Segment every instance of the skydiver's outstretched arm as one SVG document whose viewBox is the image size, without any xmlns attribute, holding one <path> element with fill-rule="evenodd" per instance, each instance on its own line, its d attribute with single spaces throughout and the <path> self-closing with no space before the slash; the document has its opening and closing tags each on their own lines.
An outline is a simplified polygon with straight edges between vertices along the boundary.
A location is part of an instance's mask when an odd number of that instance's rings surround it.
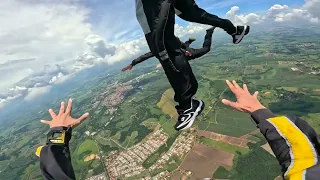
<svg viewBox="0 0 320 180">
<path fill-rule="evenodd" d="M 205 24 L 221 28 L 231 35 L 237 32 L 236 28 L 230 20 L 226 19 L 219 18 L 218 16 L 210 14 L 201 8 L 198 7 L 194 0 L 177 0 L 175 5 L 176 11 L 176 15 L 177 15 L 181 18 L 187 21 L 194 22 L 202 24 Z"/>
<path fill-rule="evenodd" d="M 189 55 L 188 59 L 191 60 L 201 57 L 209 52 L 211 48 L 212 40 L 212 35 L 214 31 L 215 27 L 211 27 L 213 28 L 208 29 L 204 39 L 203 46 L 202 48 L 198 49 L 191 48 L 187 48 L 188 51 L 190 51 L 190 57 Z"/>
<path fill-rule="evenodd" d="M 250 113 L 257 126 L 268 142 L 279 163 L 282 168 L 283 175 L 285 179 L 296 179 L 315 180 L 320 178 L 320 166 L 318 162 L 319 158 L 319 143 L 317 138 L 317 134 L 311 126 L 305 121 L 299 118 L 290 116 L 277 116 L 261 104 L 257 98 L 258 92 L 251 95 L 246 85 L 244 85 L 242 89 L 235 81 L 231 82 L 227 81 L 227 84 L 232 92 L 234 93 L 237 99 L 237 102 L 232 102 L 226 99 L 222 100 L 223 103 L 239 111 Z"/>
<path fill-rule="evenodd" d="M 149 52 L 133 60 L 131 64 L 132 66 L 136 66 L 135 65 L 140 63 L 150 58 L 154 57 L 154 54 L 151 52 Z"/>
<path fill-rule="evenodd" d="M 70 99 L 67 107 L 65 110 L 65 105 L 62 101 L 59 114 L 57 115 L 50 108 L 49 112 L 52 118 L 52 121 L 41 120 L 42 123 L 50 125 L 50 130 L 47 136 L 47 142 L 45 146 L 41 146 L 37 148 L 36 154 L 40 159 L 40 166 L 41 172 L 45 180 L 75 180 L 75 174 L 72 166 L 69 148 L 69 142 L 71 138 L 72 129 L 83 122 L 90 114 L 86 113 L 79 118 L 75 119 L 71 117 L 72 104 L 72 100 Z"/>
<path fill-rule="evenodd" d="M 133 60 L 131 64 L 123 68 L 122 71 L 131 70 L 133 66 L 134 66 L 152 57 L 154 57 L 153 53 L 152 52 L 148 52 L 150 53 L 147 53 Z"/>
</svg>

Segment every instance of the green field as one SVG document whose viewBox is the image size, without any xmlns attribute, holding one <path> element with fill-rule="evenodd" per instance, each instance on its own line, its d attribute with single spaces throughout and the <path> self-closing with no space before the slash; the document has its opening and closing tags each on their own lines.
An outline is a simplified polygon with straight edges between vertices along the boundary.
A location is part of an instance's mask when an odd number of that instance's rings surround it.
<svg viewBox="0 0 320 180">
<path fill-rule="evenodd" d="M 212 178 L 221 179 L 228 179 L 230 172 L 228 170 L 221 166 L 219 166 L 219 167 L 214 173 L 212 177 Z"/>
<path fill-rule="evenodd" d="M 238 112 L 231 109 L 227 107 L 220 102 L 218 102 L 213 109 L 203 116 L 206 120 L 202 119 L 199 123 L 198 127 L 200 130 L 204 130 L 235 137 L 239 137 L 249 133 L 255 130 L 256 128 L 250 119 L 250 118 L 247 114 Z"/>
<path fill-rule="evenodd" d="M 234 162 L 234 166 L 230 173 L 231 177 L 230 179 L 239 180 L 257 179 L 262 180 L 273 180 L 278 176 L 281 174 L 280 167 L 278 164 L 277 160 L 269 153 L 263 149 L 262 148 L 258 148 L 249 153 L 244 155 L 240 155 Z"/>
<path fill-rule="evenodd" d="M 99 153 L 95 143 L 93 140 L 87 139 L 79 146 L 77 153 L 80 154 L 87 152 L 90 152 L 91 154 L 95 154 Z"/>
<path fill-rule="evenodd" d="M 248 148 L 244 148 L 236 146 L 226 143 L 218 141 L 213 140 L 208 138 L 202 137 L 201 137 L 199 141 L 200 143 L 214 148 L 223 151 L 228 152 L 233 154 L 237 154 L 235 153 L 240 152 L 241 154 L 245 154 L 249 152 L 249 150 Z"/>
</svg>

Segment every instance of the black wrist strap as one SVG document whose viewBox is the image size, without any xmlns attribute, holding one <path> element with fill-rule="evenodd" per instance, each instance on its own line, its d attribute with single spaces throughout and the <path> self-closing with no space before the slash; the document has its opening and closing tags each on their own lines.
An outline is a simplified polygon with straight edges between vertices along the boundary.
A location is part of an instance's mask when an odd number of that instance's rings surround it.
<svg viewBox="0 0 320 180">
<path fill-rule="evenodd" d="M 49 144 L 62 145 L 68 145 L 71 138 L 72 130 L 72 128 L 70 127 L 54 127 L 56 128 L 51 128 L 47 135 L 47 140 L 46 144 L 49 145 Z"/>
</svg>

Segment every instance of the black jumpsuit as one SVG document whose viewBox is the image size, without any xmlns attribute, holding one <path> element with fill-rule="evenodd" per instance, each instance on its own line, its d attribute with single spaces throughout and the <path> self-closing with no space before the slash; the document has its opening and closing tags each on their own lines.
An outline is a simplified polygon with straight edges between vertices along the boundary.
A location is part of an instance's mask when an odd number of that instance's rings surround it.
<svg viewBox="0 0 320 180">
<path fill-rule="evenodd" d="M 189 64 L 184 52 L 181 52 L 181 42 L 176 38 L 174 33 L 175 17 L 175 12 L 182 18 L 189 21 L 212 25 L 213 26 L 220 27 L 230 34 L 236 33 L 236 29 L 229 20 L 225 20 L 213 15 L 209 14 L 197 6 L 193 0 L 136 0 L 136 16 L 143 30 L 151 52 L 159 59 L 170 83 L 175 92 L 175 101 L 178 102 L 181 109 L 188 109 L 191 104 L 191 98 L 196 94 L 198 87 L 198 83 Z"/>
</svg>

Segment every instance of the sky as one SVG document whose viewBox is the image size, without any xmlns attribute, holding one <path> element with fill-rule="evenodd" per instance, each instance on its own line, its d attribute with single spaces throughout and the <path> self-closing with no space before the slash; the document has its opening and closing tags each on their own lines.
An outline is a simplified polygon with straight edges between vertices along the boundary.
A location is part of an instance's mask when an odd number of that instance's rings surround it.
<svg viewBox="0 0 320 180">
<path fill-rule="evenodd" d="M 99 65 L 101 63 L 111 64 L 132 59 L 148 50 L 143 34 L 135 15 L 135 0 L 49 0 L 0 0 L 0 21 L 1 25 L 0 34 L 0 108 L 7 105 L 16 98 L 23 98 L 28 101 L 50 92 L 51 88 L 55 85 L 61 83 L 86 68 Z M 209 12 L 230 20 L 237 25 L 246 24 L 261 24 L 270 22 L 277 23 L 295 23 L 301 22 L 320 25 L 320 0 L 234 0 L 195 0 L 199 6 Z M 203 32 L 207 26 L 186 22 L 177 17 L 175 34 L 180 37 L 188 36 L 195 33 Z"/>
</svg>

